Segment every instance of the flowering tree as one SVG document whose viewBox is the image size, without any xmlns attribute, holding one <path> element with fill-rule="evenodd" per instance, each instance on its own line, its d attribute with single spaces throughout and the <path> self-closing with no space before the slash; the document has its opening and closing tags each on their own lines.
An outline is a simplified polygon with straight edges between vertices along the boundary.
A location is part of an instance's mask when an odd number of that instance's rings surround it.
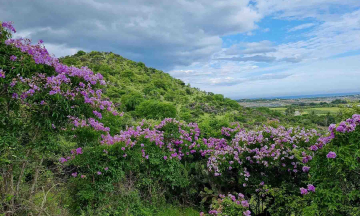
<svg viewBox="0 0 360 216">
<path fill-rule="evenodd" d="M 0 29 L 0 57 L 1 61 L 0 68 L 0 113 L 2 123 L 0 128 L 1 138 L 1 161 L 4 184 L 1 184 L 2 197 L 5 203 L 5 210 L 11 212 L 15 211 L 15 202 L 26 197 L 20 197 L 20 187 L 24 179 L 24 172 L 29 163 L 35 163 L 35 167 L 41 166 L 45 156 L 47 157 L 61 150 L 61 146 L 56 145 L 56 135 L 66 132 L 70 118 L 81 118 L 97 131 L 105 131 L 103 124 L 93 118 L 101 119 L 104 112 L 117 116 L 121 115 L 116 110 L 112 102 L 102 97 L 101 87 L 106 84 L 101 74 L 95 74 L 87 67 L 79 68 L 71 67 L 61 64 L 58 59 L 50 55 L 42 44 L 41 39 L 36 45 L 32 45 L 30 39 L 11 39 L 11 33 L 16 32 L 11 22 L 2 22 Z M 35 189 L 39 170 L 36 167 L 29 197 L 33 194 Z"/>
</svg>

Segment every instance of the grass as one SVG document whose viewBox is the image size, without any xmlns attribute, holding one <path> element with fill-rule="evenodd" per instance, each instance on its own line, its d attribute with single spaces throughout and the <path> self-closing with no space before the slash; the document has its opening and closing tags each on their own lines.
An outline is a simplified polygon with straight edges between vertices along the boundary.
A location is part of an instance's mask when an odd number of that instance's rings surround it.
<svg viewBox="0 0 360 216">
<path fill-rule="evenodd" d="M 158 216 L 199 216 L 199 212 L 191 208 L 184 208 L 172 207 L 169 207 L 165 208 L 155 215 Z"/>
<path fill-rule="evenodd" d="M 276 108 L 269 108 L 272 110 L 283 112 L 285 112 L 286 108 L 282 107 L 278 107 Z"/>
<path fill-rule="evenodd" d="M 335 114 L 339 112 L 340 111 L 340 107 L 319 107 L 315 108 L 307 108 L 303 109 L 302 115 L 303 114 L 309 114 L 313 111 L 314 111 L 316 115 L 325 115 L 330 112 L 330 114 Z M 285 113 L 286 108 L 284 107 L 278 107 L 276 108 L 271 108 L 269 109 L 274 110 Z M 298 111 L 299 111 L 299 109 L 295 109 Z"/>
</svg>

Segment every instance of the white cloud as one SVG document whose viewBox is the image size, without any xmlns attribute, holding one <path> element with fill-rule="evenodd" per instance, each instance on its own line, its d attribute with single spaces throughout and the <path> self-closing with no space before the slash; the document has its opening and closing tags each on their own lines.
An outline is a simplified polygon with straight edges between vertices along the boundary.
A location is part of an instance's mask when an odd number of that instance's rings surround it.
<svg viewBox="0 0 360 216">
<path fill-rule="evenodd" d="M 312 27 L 316 24 L 313 23 L 304 23 L 306 24 L 302 24 L 294 27 L 288 30 L 288 32 L 291 32 L 301 30 Z"/>
<path fill-rule="evenodd" d="M 232 45 L 230 48 L 226 49 L 225 54 L 230 55 L 249 54 L 253 54 L 273 52 L 277 50 L 272 46 L 272 42 L 265 40 L 264 41 L 247 43 L 241 43 Z"/>
<path fill-rule="evenodd" d="M 207 80 L 203 80 L 196 83 L 201 84 L 207 84 L 219 86 L 228 86 L 237 85 L 241 83 L 253 82 L 255 81 L 264 80 L 283 79 L 284 79 L 292 75 L 293 74 L 285 73 L 275 73 L 277 74 L 271 73 L 267 73 L 269 74 L 262 74 L 257 76 L 245 77 L 236 78 L 234 77 L 224 77 L 210 78 Z"/>
<path fill-rule="evenodd" d="M 279 45 L 274 55 L 277 58 L 290 58 L 288 57 L 301 58 L 311 61 L 315 59 L 327 58 L 332 56 L 351 51 L 360 49 L 360 10 L 341 15 L 337 20 L 331 21 L 327 21 L 316 27 L 311 31 L 303 35 L 307 37 L 307 39 Z"/>
<path fill-rule="evenodd" d="M 197 84 L 196 87 L 200 87 L 205 90 L 217 93 L 225 94 L 225 96 L 237 99 L 242 98 L 250 98 L 263 97 L 280 96 L 303 95 L 334 93 L 360 92 L 359 78 L 360 76 L 360 69 L 359 64 L 360 60 L 360 56 L 347 57 L 339 58 L 334 61 L 330 59 L 307 63 L 295 68 L 288 68 L 282 73 L 290 76 L 279 79 L 260 79 L 249 82 L 241 82 L 237 84 L 227 86 L 226 88 L 220 85 L 209 86 Z"/>
<path fill-rule="evenodd" d="M 337 20 L 326 21 L 314 27 L 309 31 L 300 35 L 303 39 L 293 42 L 280 44 L 275 46 L 271 41 L 264 41 L 248 43 L 240 43 L 232 45 L 231 47 L 221 51 L 222 55 L 216 59 L 232 61 L 242 61 L 265 62 L 278 62 L 283 61 L 293 63 L 297 63 L 303 61 L 312 61 L 318 59 L 326 58 L 343 53 L 360 49 L 360 10 L 340 15 Z M 297 26 L 290 30 L 289 31 L 291 32 L 315 25 L 312 23 Z"/>
<path fill-rule="evenodd" d="M 336 19 L 337 15 L 336 13 L 332 13 L 330 9 L 333 7 L 335 10 L 340 7 L 343 6 L 354 8 L 360 7 L 360 1 L 356 0 L 293 0 L 289 1 L 279 0 L 255 0 L 256 4 L 256 7 L 262 15 L 266 16 L 269 15 L 273 15 L 278 18 L 291 19 L 296 19 L 315 18 L 321 20 Z"/>
<path fill-rule="evenodd" d="M 163 0 L 150 1 L 146 0 L 128 0 L 124 1 L 106 0 L 102 1 L 92 0 L 78 0 L 46 1 L 36 0 L 32 1 L 19 0 L 15 1 L 0 1 L 0 20 L 13 20 L 19 32 L 32 32 L 31 37 L 35 40 L 42 39 L 46 42 L 53 44 L 65 44 L 69 47 L 82 47 L 88 50 L 113 51 L 133 60 L 145 62 L 149 66 L 165 69 L 170 69 L 176 65 L 189 65 L 197 61 L 207 61 L 212 54 L 221 50 L 222 43 L 221 36 L 232 34 L 249 32 L 257 28 L 256 23 L 263 17 L 249 4 L 249 0 L 238 0 L 216 1 L 200 0 L 196 1 L 182 0 L 167 1 Z"/>
<path fill-rule="evenodd" d="M 69 55 L 73 55 L 77 53 L 80 50 L 86 51 L 86 50 L 79 48 L 67 47 L 67 45 L 65 44 L 58 44 L 44 43 L 45 46 L 48 51 L 53 54 L 57 57 L 61 57 Z"/>
</svg>

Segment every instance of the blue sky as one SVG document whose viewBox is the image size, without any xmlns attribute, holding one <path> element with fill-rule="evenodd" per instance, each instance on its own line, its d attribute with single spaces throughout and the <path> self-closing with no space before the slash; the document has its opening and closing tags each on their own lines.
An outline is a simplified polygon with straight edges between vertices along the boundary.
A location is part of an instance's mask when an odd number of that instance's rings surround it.
<svg viewBox="0 0 360 216">
<path fill-rule="evenodd" d="M 28 37 L 34 40 L 43 39 L 47 48 L 58 57 L 73 54 L 80 50 L 112 51 L 132 60 L 144 62 L 148 66 L 158 68 L 203 90 L 219 93 L 235 99 L 246 98 L 335 93 L 360 92 L 360 0 L 197 0 L 156 0 L 152 1 L 140 0 L 82 0 L 44 1 L 6 0 L 0 2 L 0 19 L 6 21 L 13 20 L 18 31 L 15 37 Z"/>
</svg>

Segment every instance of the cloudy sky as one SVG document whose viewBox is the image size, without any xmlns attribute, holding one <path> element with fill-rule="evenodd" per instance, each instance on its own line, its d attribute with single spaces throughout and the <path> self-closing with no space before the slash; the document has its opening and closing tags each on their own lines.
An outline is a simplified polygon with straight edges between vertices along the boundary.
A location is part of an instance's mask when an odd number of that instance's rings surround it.
<svg viewBox="0 0 360 216">
<path fill-rule="evenodd" d="M 360 0 L 120 0 L 0 0 L 0 21 L 14 21 L 17 32 L 16 37 L 26 37 L 37 41 L 42 38 L 49 51 L 58 57 L 73 54 L 79 50 L 90 51 L 111 51 L 132 60 L 144 62 L 147 66 L 160 69 L 200 89 L 223 94 L 234 99 L 245 98 L 336 93 L 360 92 Z"/>
</svg>

